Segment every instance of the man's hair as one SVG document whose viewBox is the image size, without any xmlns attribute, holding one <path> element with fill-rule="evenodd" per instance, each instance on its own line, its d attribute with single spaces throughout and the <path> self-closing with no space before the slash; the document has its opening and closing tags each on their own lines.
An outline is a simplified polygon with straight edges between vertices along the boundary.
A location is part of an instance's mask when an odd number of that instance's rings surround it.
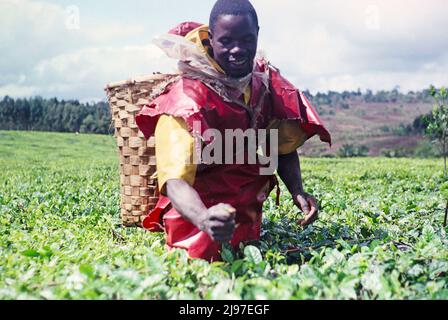
<svg viewBox="0 0 448 320">
<path fill-rule="evenodd" d="M 258 28 L 258 17 L 254 7 L 248 0 L 217 0 L 212 10 L 210 15 L 209 26 L 210 30 L 213 30 L 216 22 L 219 16 L 224 15 L 234 15 L 239 16 L 249 14 Z"/>
</svg>

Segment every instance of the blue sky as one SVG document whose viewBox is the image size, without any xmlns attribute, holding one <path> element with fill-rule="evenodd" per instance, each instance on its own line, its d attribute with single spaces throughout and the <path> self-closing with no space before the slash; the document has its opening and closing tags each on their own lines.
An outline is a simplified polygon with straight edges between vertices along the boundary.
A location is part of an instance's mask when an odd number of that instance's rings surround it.
<svg viewBox="0 0 448 320">
<path fill-rule="evenodd" d="M 398 85 L 403 91 L 424 89 L 431 84 L 438 86 L 448 85 L 448 38 L 445 34 L 448 29 L 448 7 L 445 0 L 276 0 L 252 0 L 259 14 L 261 29 L 259 48 L 297 87 L 313 91 L 371 89 L 391 89 Z M 183 21 L 206 22 L 214 0 L 115 1 L 57 0 L 0 0 L 0 95 L 22 96 L 41 95 L 47 97 L 76 98 L 84 101 L 104 99 L 103 86 L 108 83 L 158 71 L 167 72 L 174 70 L 175 62 L 167 58 L 151 43 L 151 39 Z"/>
</svg>

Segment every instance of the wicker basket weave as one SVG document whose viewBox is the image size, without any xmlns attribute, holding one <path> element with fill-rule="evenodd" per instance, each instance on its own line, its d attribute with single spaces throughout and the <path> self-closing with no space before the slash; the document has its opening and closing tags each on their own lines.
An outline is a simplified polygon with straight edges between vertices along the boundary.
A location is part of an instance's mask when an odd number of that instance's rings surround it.
<svg viewBox="0 0 448 320">
<path fill-rule="evenodd" d="M 155 95 L 163 91 L 174 77 L 173 75 L 156 74 L 148 76 L 110 84 L 105 88 L 111 110 L 112 118 L 115 128 L 115 135 L 119 151 L 121 198 L 121 219 L 124 226 L 141 226 L 141 222 L 147 214 L 156 205 L 158 198 L 158 190 L 156 172 L 155 139 L 151 136 L 147 141 L 136 124 L 135 116 L 145 104 L 149 104 Z"/>
</svg>

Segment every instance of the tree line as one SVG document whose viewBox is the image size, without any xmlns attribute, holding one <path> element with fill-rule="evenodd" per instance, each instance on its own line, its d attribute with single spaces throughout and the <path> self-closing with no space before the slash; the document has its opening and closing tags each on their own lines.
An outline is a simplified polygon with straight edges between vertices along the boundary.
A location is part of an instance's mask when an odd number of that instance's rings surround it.
<svg viewBox="0 0 448 320">
<path fill-rule="evenodd" d="M 329 91 L 326 93 L 317 92 L 314 96 L 306 89 L 303 93 L 311 100 L 314 105 L 319 107 L 324 105 L 344 107 L 344 103 L 350 102 L 352 101 L 368 103 L 425 103 L 432 102 L 432 98 L 430 89 L 426 89 L 421 91 L 410 91 L 406 93 L 399 92 L 399 86 L 390 91 L 381 90 L 374 93 L 371 89 L 363 92 L 359 89 L 356 91 L 345 91 L 341 92 Z"/>
<path fill-rule="evenodd" d="M 62 132 L 73 132 L 103 134 L 107 134 L 113 132 L 111 124 L 111 117 L 108 103 L 103 102 L 93 103 L 81 103 L 76 100 L 60 100 L 56 98 L 48 99 L 37 97 L 16 99 L 6 96 L 0 102 L 0 130 L 28 130 L 39 131 Z"/>
<path fill-rule="evenodd" d="M 21 98 L 16 99 L 6 96 L 0 100 L 0 130 L 23 130 L 69 132 L 105 134 L 113 132 L 109 106 L 106 102 L 90 103 L 81 103 L 77 100 L 60 100 L 56 98 L 46 99 L 41 97 Z M 370 89 L 363 93 L 359 90 L 353 91 L 318 93 L 313 96 L 308 90 L 303 93 L 310 99 L 320 115 L 326 111 L 320 107 L 326 104 L 332 108 L 349 108 L 349 103 L 357 102 L 376 103 L 410 103 L 431 101 L 430 89 L 416 92 L 401 93 L 397 88 L 391 91 L 380 91 L 373 93 Z M 412 124 L 400 129 L 404 135 L 420 133 L 425 129 L 423 118 L 419 118 Z"/>
</svg>

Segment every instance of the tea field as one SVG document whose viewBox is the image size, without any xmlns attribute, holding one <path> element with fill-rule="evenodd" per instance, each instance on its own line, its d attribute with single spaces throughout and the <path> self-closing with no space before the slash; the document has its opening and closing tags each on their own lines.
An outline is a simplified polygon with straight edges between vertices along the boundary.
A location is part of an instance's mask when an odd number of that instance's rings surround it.
<svg viewBox="0 0 448 320">
<path fill-rule="evenodd" d="M 190 260 L 182 250 L 166 252 L 163 234 L 152 234 L 136 228 L 122 228 L 119 218 L 119 192 L 118 159 L 114 140 L 111 136 L 0 131 L 0 299 L 448 299 L 448 248 L 447 229 L 442 227 L 445 204 L 438 190 L 443 181 L 441 160 L 397 159 L 376 158 L 336 159 L 305 158 L 301 160 L 305 188 L 319 199 L 321 208 L 320 220 L 312 226 L 303 229 L 294 222 L 300 217 L 283 186 L 280 207 L 275 206 L 275 191 L 267 201 L 261 241 L 244 245 L 236 252 L 227 249 L 223 251 L 224 262 L 209 263 L 199 260 Z"/>
</svg>

